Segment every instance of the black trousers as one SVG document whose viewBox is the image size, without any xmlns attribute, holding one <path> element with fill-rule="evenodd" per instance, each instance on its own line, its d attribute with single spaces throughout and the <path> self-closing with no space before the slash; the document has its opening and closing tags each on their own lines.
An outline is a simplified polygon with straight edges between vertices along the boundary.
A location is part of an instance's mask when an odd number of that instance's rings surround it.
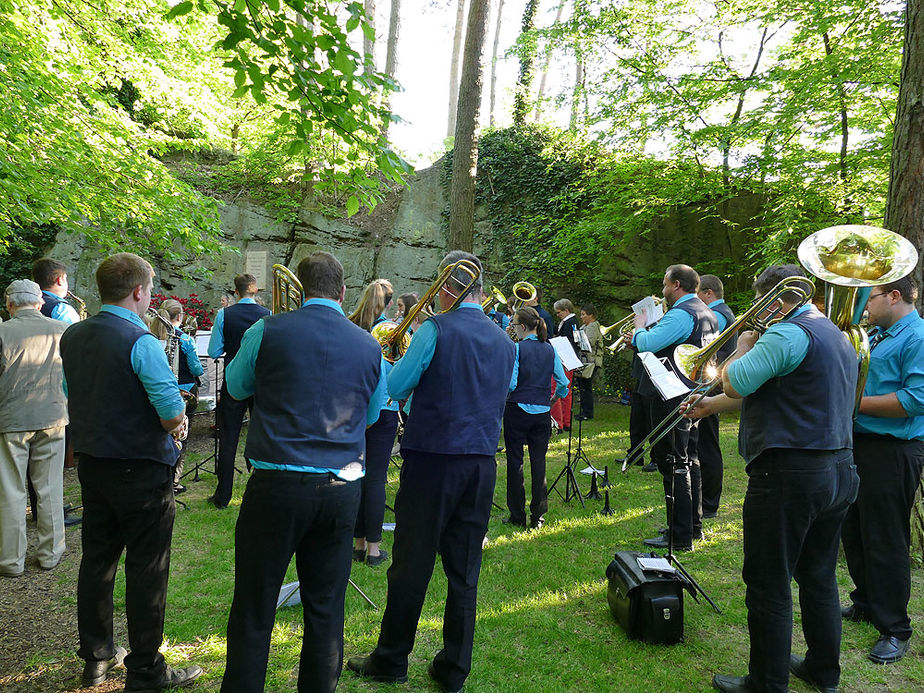
<svg viewBox="0 0 924 693">
<path fill-rule="evenodd" d="M 719 415 L 715 414 L 698 420 L 698 433 L 697 448 L 701 471 L 702 483 L 702 511 L 712 513 L 718 512 L 723 484 L 724 467 L 722 454 L 719 443 Z"/>
<path fill-rule="evenodd" d="M 217 486 L 214 496 L 215 504 L 221 506 L 226 505 L 231 501 L 234 472 L 234 463 L 243 422 L 247 409 L 252 406 L 252 397 L 245 400 L 237 400 L 229 395 L 223 382 L 216 412 L 219 440 L 219 450 L 216 465 Z"/>
<path fill-rule="evenodd" d="M 701 483 L 699 462 L 696 452 L 697 429 L 687 418 L 682 420 L 651 449 L 651 456 L 663 477 L 664 495 L 673 497 L 673 519 L 668 505 L 666 512 L 667 521 L 672 527 L 674 543 L 678 545 L 689 545 L 695 537 L 700 537 L 702 529 Z M 649 406 L 649 418 L 656 425 L 673 411 L 682 398 L 665 401 L 653 398 L 645 398 Z"/>
<path fill-rule="evenodd" d="M 77 586 L 79 647 L 78 655 L 89 662 L 110 659 L 116 653 L 113 638 L 113 585 L 121 554 L 125 551 L 126 607 L 130 653 L 125 661 L 128 672 L 128 681 L 143 684 L 160 680 L 167 668 L 164 659 L 158 650 L 162 644 L 172 536 L 175 514 L 173 487 L 173 467 L 149 460 L 104 459 L 81 454 L 78 469 L 83 501 L 82 556 Z"/>
<path fill-rule="evenodd" d="M 653 428 L 655 423 L 651 421 L 651 415 L 652 403 L 651 399 L 640 394 L 637 388 L 630 393 L 629 450 L 633 449 L 645 439 L 648 434 Z"/>
<path fill-rule="evenodd" d="M 594 401 L 593 388 L 595 377 L 586 378 L 575 375 L 574 379 L 574 383 L 577 387 L 580 397 L 580 415 L 589 418 L 593 418 L 594 414 Z M 595 367 L 595 376 L 597 371 Z"/>
<path fill-rule="evenodd" d="M 264 690 L 270 640 L 275 619 L 276 603 L 290 559 L 295 555 L 304 615 L 304 629 L 298 680 L 298 692 L 334 691 L 342 668 L 343 650 L 344 598 L 351 565 L 351 536 L 360 494 L 360 483 L 341 481 L 331 473 L 320 474 L 256 469 L 248 481 L 235 531 L 235 585 L 227 632 L 227 661 L 221 688 L 223 692 L 260 692 Z"/>
<path fill-rule="evenodd" d="M 482 541 L 487 529 L 496 477 L 496 464 L 492 456 L 444 455 L 402 450 L 404 460 L 396 503 L 396 525 L 392 563 L 388 571 L 388 595 L 378 643 L 372 655 L 375 667 L 384 673 L 405 676 L 424 600 L 438 552 L 448 581 L 448 589 L 443 622 L 443 648 L 432 661 L 438 676 L 448 689 L 459 689 L 470 672 L 474 637 L 478 581 L 482 557 Z"/>
<path fill-rule="evenodd" d="M 910 512 L 920 479 L 924 457 L 924 442 L 899 440 L 890 436 L 854 433 L 854 455 L 860 480 L 859 492 L 844 521 L 842 538 L 849 571 L 855 587 L 851 595 L 852 602 L 866 614 L 882 634 L 907 639 L 912 633 L 907 607 L 910 596 Z"/>
<path fill-rule="evenodd" d="M 516 403 L 508 402 L 505 408 L 503 423 L 504 442 L 507 458 L 507 502 L 511 520 L 522 525 L 526 522 L 525 507 L 525 491 L 523 467 L 524 459 L 524 444 L 528 448 L 531 476 L 530 521 L 534 523 L 541 519 L 548 510 L 548 498 L 546 476 L 546 458 L 551 432 L 551 425 L 548 413 L 530 414 L 522 410 Z"/>
<path fill-rule="evenodd" d="M 791 580 L 798 582 L 803 631 L 807 647 L 805 663 L 814 681 L 823 686 L 837 686 L 839 682 L 839 654 L 841 634 L 841 614 L 835 573 L 842 522 L 849 506 L 856 497 L 859 481 L 850 450 L 826 451 L 781 449 L 765 451 L 748 465 L 749 481 L 743 508 L 744 540 L 743 578 L 746 585 L 750 647 L 749 674 L 758 688 L 770 692 L 788 690 L 789 668 L 793 619 L 792 610 Z"/>
<path fill-rule="evenodd" d="M 366 444 L 366 464 L 365 475 L 361 481 L 361 494 L 353 536 L 373 543 L 381 541 L 385 508 L 387 472 L 398 424 L 398 411 L 382 410 L 378 420 L 366 430 L 365 436 Z"/>
</svg>

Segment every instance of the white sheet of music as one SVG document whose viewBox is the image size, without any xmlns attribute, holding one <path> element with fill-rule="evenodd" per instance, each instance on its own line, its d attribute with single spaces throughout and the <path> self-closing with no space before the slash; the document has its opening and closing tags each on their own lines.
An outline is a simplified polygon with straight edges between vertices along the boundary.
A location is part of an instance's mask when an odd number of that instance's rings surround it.
<svg viewBox="0 0 924 693">
<path fill-rule="evenodd" d="M 571 343 L 564 337 L 552 337 L 549 341 L 555 350 L 565 369 L 569 371 L 581 368 L 585 365 L 580 360 L 575 353 Z"/>
<path fill-rule="evenodd" d="M 664 400 L 669 400 L 687 394 L 690 390 L 671 369 L 666 368 L 659 358 L 653 352 L 641 352 L 639 356 L 642 363 L 656 388 Z"/>
<path fill-rule="evenodd" d="M 661 304 L 656 304 L 652 296 L 647 296 L 631 306 L 633 311 L 637 315 L 642 315 L 647 309 L 647 320 L 646 327 L 649 327 L 660 320 L 663 316 L 663 309 Z"/>
<path fill-rule="evenodd" d="M 211 334 L 211 331 L 198 330 L 195 339 L 197 355 L 201 357 L 207 357 L 208 353 L 207 352 Z"/>
</svg>

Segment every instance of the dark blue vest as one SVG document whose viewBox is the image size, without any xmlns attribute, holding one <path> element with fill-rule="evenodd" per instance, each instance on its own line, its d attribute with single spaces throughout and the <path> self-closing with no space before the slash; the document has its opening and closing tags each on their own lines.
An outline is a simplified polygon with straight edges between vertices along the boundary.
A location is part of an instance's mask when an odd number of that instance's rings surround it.
<svg viewBox="0 0 924 693">
<path fill-rule="evenodd" d="M 404 449 L 445 455 L 495 455 L 515 357 L 515 346 L 508 336 L 497 328 L 482 311 L 464 308 L 430 318 L 437 330 L 438 337 L 433 357 L 415 389 L 402 443 Z"/>
<path fill-rule="evenodd" d="M 718 322 L 712 310 L 696 296 L 673 306 L 670 310 L 681 310 L 691 315 L 694 323 L 693 330 L 686 340 L 669 345 L 654 354 L 659 358 L 667 358 L 674 371 L 683 382 L 692 388 L 695 384 L 682 375 L 675 365 L 673 354 L 675 348 L 680 344 L 691 344 L 701 348 L 713 340 L 718 335 Z M 643 367 L 639 387 L 639 394 L 660 399 L 660 395 L 650 379 Z"/>
<path fill-rule="evenodd" d="M 551 399 L 551 382 L 554 372 L 555 351 L 551 344 L 530 339 L 519 342 L 518 370 L 517 385 L 514 391 L 508 395 L 508 401 L 519 403 L 549 406 Z"/>
<path fill-rule="evenodd" d="M 144 387 L 132 368 L 131 351 L 136 341 L 150 332 L 125 319 L 108 312 L 101 312 L 87 320 L 71 325 L 63 335 L 60 348 L 68 387 L 68 409 L 75 450 L 99 458 L 144 459 L 174 465 L 179 454 L 171 436 L 162 428 L 159 416 L 149 400 Z"/>
<path fill-rule="evenodd" d="M 58 304 L 64 301 L 62 298 L 48 294 L 43 292 L 42 294 L 44 302 L 40 310 L 42 314 L 52 319 L 52 312 Z"/>
<path fill-rule="evenodd" d="M 257 304 L 245 303 L 238 303 L 224 309 L 223 316 L 223 338 L 225 353 L 225 364 L 229 363 L 236 354 L 239 349 L 244 332 L 258 320 L 263 317 L 270 314 L 269 310 Z"/>
<path fill-rule="evenodd" d="M 556 335 L 551 314 L 540 305 L 537 304 L 534 308 L 547 325 L 547 335 L 550 337 Z"/>
<path fill-rule="evenodd" d="M 256 388 L 245 453 L 248 458 L 270 463 L 336 469 L 365 459 L 366 414 L 371 397 L 379 381 L 381 364 L 381 348 L 374 338 L 333 309 L 322 305 L 312 305 L 266 318 L 263 336 L 255 366 Z"/>
<path fill-rule="evenodd" d="M 731 338 L 721 347 L 717 353 L 717 363 L 721 364 L 726 359 L 737 349 L 737 334 Z M 735 317 L 729 306 L 723 302 L 714 306 L 712 310 L 724 317 L 726 321 L 726 328 L 733 324 Z"/>
<path fill-rule="evenodd" d="M 773 448 L 823 450 L 835 450 L 852 447 L 853 413 L 858 373 L 857 355 L 844 336 L 831 321 L 813 307 L 790 321 L 808 333 L 810 342 L 808 351 L 803 361 L 791 374 L 771 379 L 743 400 L 739 433 L 739 452 L 748 463 L 765 450 Z"/>
<path fill-rule="evenodd" d="M 180 341 L 177 346 L 179 351 L 177 380 L 180 383 L 186 384 L 195 382 L 197 376 L 193 376 L 189 368 L 186 354 L 183 350 L 182 341 Z M 184 334 L 180 328 L 174 327 L 175 333 L 178 339 Z"/>
<path fill-rule="evenodd" d="M 504 330 L 503 321 L 503 314 L 496 310 L 492 310 L 487 316 L 496 324 Z"/>
</svg>

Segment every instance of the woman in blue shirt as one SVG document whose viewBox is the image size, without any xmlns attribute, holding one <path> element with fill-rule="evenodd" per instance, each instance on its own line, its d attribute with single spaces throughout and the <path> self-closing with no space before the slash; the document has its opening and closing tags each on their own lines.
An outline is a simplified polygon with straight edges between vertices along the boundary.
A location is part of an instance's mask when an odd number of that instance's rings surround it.
<svg viewBox="0 0 924 693">
<path fill-rule="evenodd" d="M 544 515 L 548 508 L 546 477 L 546 457 L 551 431 L 550 407 L 552 403 L 568 394 L 568 381 L 561 362 L 548 341 L 547 326 L 534 308 L 521 308 L 513 315 L 512 324 L 518 338 L 516 359 L 503 419 L 504 439 L 507 458 L 507 502 L 510 516 L 503 522 L 526 527 L 524 478 L 523 473 L 523 445 L 528 446 L 531 474 L 530 528 L 536 529 L 542 526 Z M 554 398 L 550 397 L 549 384 L 554 376 L 556 386 Z"/>
<path fill-rule="evenodd" d="M 383 394 L 378 420 L 366 430 L 366 461 L 365 474 L 362 480 L 362 491 L 354 533 L 354 543 L 353 560 L 373 566 L 381 564 L 388 558 L 388 553 L 380 548 L 385 506 L 385 487 L 389 463 L 398 425 L 398 403 L 389 401 L 387 394 Z M 349 319 L 369 332 L 377 324 L 387 319 L 385 313 L 391 302 L 393 291 L 391 283 L 384 279 L 376 279 L 367 286 L 358 306 Z M 391 363 L 384 362 L 386 377 L 393 367 Z"/>
</svg>

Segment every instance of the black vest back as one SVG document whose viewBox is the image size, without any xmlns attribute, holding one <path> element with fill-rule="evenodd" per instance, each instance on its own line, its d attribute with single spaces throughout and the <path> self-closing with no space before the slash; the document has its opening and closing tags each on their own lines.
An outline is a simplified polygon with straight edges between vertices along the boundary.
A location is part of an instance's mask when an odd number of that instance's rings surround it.
<svg viewBox="0 0 924 693">
<path fill-rule="evenodd" d="M 514 391 L 509 394 L 507 399 L 511 402 L 548 406 L 551 400 L 551 389 L 550 385 L 554 372 L 554 361 L 556 357 L 554 349 L 548 342 L 541 342 L 537 340 L 529 339 L 518 342 L 518 370 L 517 385 Z"/>
<path fill-rule="evenodd" d="M 63 299 L 57 296 L 51 295 L 43 292 L 42 294 L 44 302 L 40 310 L 42 314 L 52 319 L 52 312 L 57 305 L 63 301 Z"/>
<path fill-rule="evenodd" d="M 720 364 L 732 354 L 737 349 L 737 333 L 723 345 L 717 353 L 717 363 Z M 726 327 L 731 326 L 735 319 L 734 315 L 730 308 L 726 303 L 722 302 L 712 307 L 713 311 L 723 316 L 726 321 Z"/>
<path fill-rule="evenodd" d="M 239 349 L 244 332 L 259 319 L 270 314 L 269 310 L 264 307 L 254 303 L 237 303 L 224 309 L 223 316 L 223 339 L 225 351 L 225 364 L 229 363 L 236 354 Z"/>
<path fill-rule="evenodd" d="M 100 458 L 143 459 L 174 465 L 179 454 L 171 436 L 162 428 L 159 415 L 151 404 L 144 387 L 132 368 L 131 353 L 136 340 L 150 333 L 145 329 L 110 312 L 100 312 L 87 320 L 71 325 L 63 335 L 60 348 L 68 387 L 68 409 L 75 450 Z"/>
<path fill-rule="evenodd" d="M 263 336 L 255 366 L 256 386 L 253 411 L 244 454 L 250 459 L 271 463 L 332 469 L 340 469 L 353 462 L 364 462 L 367 409 L 381 373 L 381 348 L 372 336 L 330 307 L 315 304 L 266 318 Z"/>
<path fill-rule="evenodd" d="M 182 348 L 182 342 L 178 342 L 177 348 L 179 351 L 177 380 L 180 383 L 186 384 L 195 382 L 196 377 L 193 376 L 189 368 L 186 355 Z M 175 334 L 179 340 L 183 334 L 184 334 L 180 328 L 174 327 Z"/>
<path fill-rule="evenodd" d="M 659 358 L 667 358 L 671 367 L 684 383 L 692 388 L 695 384 L 684 376 L 676 366 L 673 356 L 674 349 L 680 344 L 690 344 L 700 348 L 711 342 L 718 335 L 718 323 L 714 313 L 698 297 L 694 297 L 673 306 L 670 310 L 681 310 L 691 315 L 693 319 L 693 330 L 686 340 L 679 341 L 664 348 L 654 353 Z M 648 397 L 661 397 L 643 367 L 639 385 L 639 393 Z"/>
<path fill-rule="evenodd" d="M 459 309 L 430 318 L 439 333 L 432 359 L 414 391 L 410 412 L 402 441 L 402 449 L 449 455 L 495 455 L 515 357 L 515 346 L 508 336 L 497 328 L 482 311 L 468 308 Z"/>
<path fill-rule="evenodd" d="M 746 462 L 750 462 L 766 449 L 777 448 L 791 449 L 834 450 L 852 447 L 853 413 L 858 373 L 856 353 L 845 337 L 829 319 L 813 307 L 789 321 L 803 329 L 809 335 L 809 349 L 802 363 L 790 374 L 769 380 L 754 393 L 743 399 L 739 433 L 739 451 Z"/>
</svg>

